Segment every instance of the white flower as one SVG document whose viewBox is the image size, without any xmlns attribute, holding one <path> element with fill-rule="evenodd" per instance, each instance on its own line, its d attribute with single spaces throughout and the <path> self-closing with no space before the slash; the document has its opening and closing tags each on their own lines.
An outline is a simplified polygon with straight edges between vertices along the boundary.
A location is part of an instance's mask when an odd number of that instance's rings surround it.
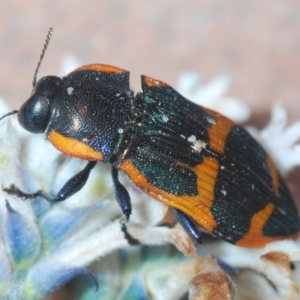
<svg viewBox="0 0 300 300">
<path fill-rule="evenodd" d="M 214 79 L 210 83 L 204 84 L 200 74 L 195 72 L 185 72 L 180 75 L 178 82 L 178 92 L 182 94 L 186 98 L 194 102 L 199 105 L 212 109 L 221 113 L 236 122 L 240 123 L 245 122 L 250 118 L 251 112 L 250 108 L 244 103 L 235 98 L 231 97 L 225 96 L 225 94 L 229 89 L 230 84 L 230 80 L 229 76 L 225 75 L 220 76 Z"/>
<path fill-rule="evenodd" d="M 277 164 L 277 166 L 283 175 L 287 174 L 290 171 L 296 166 L 300 166 L 300 121 L 296 122 L 288 127 L 287 124 L 287 111 L 281 103 L 277 103 L 272 107 L 271 119 L 268 125 L 264 129 L 260 131 L 252 127 L 248 128 L 250 131 L 264 146 Z"/>
</svg>

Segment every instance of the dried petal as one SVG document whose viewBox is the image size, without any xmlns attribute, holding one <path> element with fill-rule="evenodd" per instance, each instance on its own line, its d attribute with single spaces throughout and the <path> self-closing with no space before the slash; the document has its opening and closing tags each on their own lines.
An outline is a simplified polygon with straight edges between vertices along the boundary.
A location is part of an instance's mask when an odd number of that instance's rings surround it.
<svg viewBox="0 0 300 300">
<path fill-rule="evenodd" d="M 194 277 L 190 284 L 190 300 L 230 300 L 235 299 L 235 288 L 233 283 L 230 277 L 220 268 L 218 264 L 213 258 L 206 257 L 201 260 L 199 258 L 199 264 L 197 265 L 198 273 L 196 277 Z"/>
</svg>

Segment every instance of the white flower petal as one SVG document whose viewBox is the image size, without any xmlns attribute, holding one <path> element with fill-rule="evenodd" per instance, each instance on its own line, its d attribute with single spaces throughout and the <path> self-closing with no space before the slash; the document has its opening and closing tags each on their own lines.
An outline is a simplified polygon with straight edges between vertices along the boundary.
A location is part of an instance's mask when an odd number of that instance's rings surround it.
<svg viewBox="0 0 300 300">
<path fill-rule="evenodd" d="M 202 79 L 199 73 L 191 72 L 185 72 L 179 77 L 178 86 L 178 92 L 188 99 L 194 102 L 199 105 L 212 109 L 228 117 L 236 122 L 243 122 L 247 121 L 250 117 L 251 113 L 249 106 L 245 104 L 234 98 L 226 97 L 225 96 L 229 88 L 230 82 L 230 76 L 224 75 L 217 77 L 206 84 L 203 84 Z"/>
<path fill-rule="evenodd" d="M 285 109 L 281 103 L 276 103 L 273 107 L 272 111 L 271 120 L 267 126 L 262 130 L 260 131 L 254 128 L 249 129 L 250 133 L 254 135 L 258 139 L 268 152 L 274 160 L 282 175 L 284 175 L 294 168 L 295 166 L 300 165 L 300 158 L 299 154 L 300 144 L 294 144 L 298 141 L 300 141 L 300 122 L 296 122 L 288 127 L 286 127 L 287 119 L 287 113 Z"/>
</svg>

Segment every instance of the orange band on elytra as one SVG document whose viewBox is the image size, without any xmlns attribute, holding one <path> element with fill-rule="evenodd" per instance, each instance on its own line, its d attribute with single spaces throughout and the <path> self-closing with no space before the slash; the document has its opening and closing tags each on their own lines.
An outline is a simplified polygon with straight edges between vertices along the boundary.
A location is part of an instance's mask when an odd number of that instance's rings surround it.
<svg viewBox="0 0 300 300">
<path fill-rule="evenodd" d="M 87 160 L 103 160 L 103 153 L 98 151 L 96 151 L 84 143 L 75 139 L 66 137 L 54 130 L 52 130 L 48 136 L 49 141 L 60 151 L 67 155 Z"/>
<path fill-rule="evenodd" d="M 268 156 L 266 160 L 268 168 L 270 172 L 272 179 L 272 186 L 274 190 L 277 195 L 279 194 L 279 185 L 280 187 L 279 181 L 279 177 L 277 169 L 272 159 Z"/>
<path fill-rule="evenodd" d="M 208 133 L 209 137 L 209 144 L 211 148 L 212 149 L 217 152 L 221 154 L 225 153 L 225 147 L 227 139 L 227 137 L 235 123 L 229 119 L 225 117 L 214 111 L 204 108 L 205 112 L 214 117 L 215 123 L 216 124 L 212 124 L 212 126 L 207 128 Z"/>
<path fill-rule="evenodd" d="M 91 64 L 87 65 L 80 67 L 76 69 L 72 72 L 71 73 L 79 71 L 94 71 L 101 72 L 114 73 L 121 74 L 125 72 L 127 72 L 126 71 L 120 68 L 115 67 L 113 66 L 102 64 Z"/>
<path fill-rule="evenodd" d="M 142 81 L 149 87 L 169 87 L 169 85 L 162 81 L 151 78 L 147 76 L 142 75 L 144 76 L 142 76 Z"/>
<path fill-rule="evenodd" d="M 269 237 L 263 235 L 263 229 L 275 208 L 274 204 L 270 202 L 261 210 L 254 214 L 251 220 L 249 231 L 243 236 L 243 238 L 237 241 L 236 245 L 252 248 L 261 247 L 268 243 L 278 240 L 289 239 L 294 239 L 299 236 L 299 232 L 292 234 L 284 236 L 279 236 Z"/>
<path fill-rule="evenodd" d="M 211 210 L 214 199 L 214 189 L 219 168 L 219 162 L 214 158 L 205 158 L 202 163 L 192 168 L 197 175 L 197 186 L 198 194 L 194 196 L 184 195 L 179 196 L 167 192 L 160 189 L 148 182 L 147 178 L 138 170 L 130 159 L 124 160 L 120 166 L 120 169 L 124 171 L 136 185 L 142 188 L 148 195 L 169 206 L 179 209 L 191 217 L 204 228 L 211 233 L 216 226 L 216 222 Z M 181 164 L 179 165 L 183 166 L 185 165 Z"/>
</svg>

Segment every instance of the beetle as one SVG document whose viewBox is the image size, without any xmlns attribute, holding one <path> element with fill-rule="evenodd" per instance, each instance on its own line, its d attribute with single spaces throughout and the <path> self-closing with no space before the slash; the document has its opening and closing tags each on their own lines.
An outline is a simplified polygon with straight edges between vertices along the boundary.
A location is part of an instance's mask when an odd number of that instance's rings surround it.
<svg viewBox="0 0 300 300">
<path fill-rule="evenodd" d="M 129 193 L 119 181 L 118 176 L 119 171 L 124 172 L 135 185 L 152 197 L 173 208 L 178 220 L 196 242 L 201 242 L 201 236 L 198 225 L 210 233 L 230 243 L 245 247 L 262 247 L 271 241 L 298 237 L 300 226 L 298 212 L 290 193 L 271 158 L 259 144 L 244 128 L 218 113 L 190 102 L 170 86 L 162 81 L 145 76 L 141 77 L 142 91 L 134 94 L 129 85 L 129 71 L 103 64 L 91 64 L 80 67 L 64 77 L 46 76 L 36 82 L 37 71 L 49 41 L 47 40 L 35 74 L 31 97 L 19 109 L 6 115 L 17 113 L 20 125 L 32 133 L 44 133 L 49 141 L 62 153 L 89 161 L 84 169 L 67 181 L 55 197 L 51 197 L 42 190 L 32 194 L 26 194 L 13 185 L 5 191 L 27 198 L 40 196 L 49 201 L 62 201 L 71 196 L 82 188 L 88 179 L 90 172 L 98 161 L 110 164 L 115 197 L 128 222 L 131 212 L 131 205 Z"/>
</svg>

